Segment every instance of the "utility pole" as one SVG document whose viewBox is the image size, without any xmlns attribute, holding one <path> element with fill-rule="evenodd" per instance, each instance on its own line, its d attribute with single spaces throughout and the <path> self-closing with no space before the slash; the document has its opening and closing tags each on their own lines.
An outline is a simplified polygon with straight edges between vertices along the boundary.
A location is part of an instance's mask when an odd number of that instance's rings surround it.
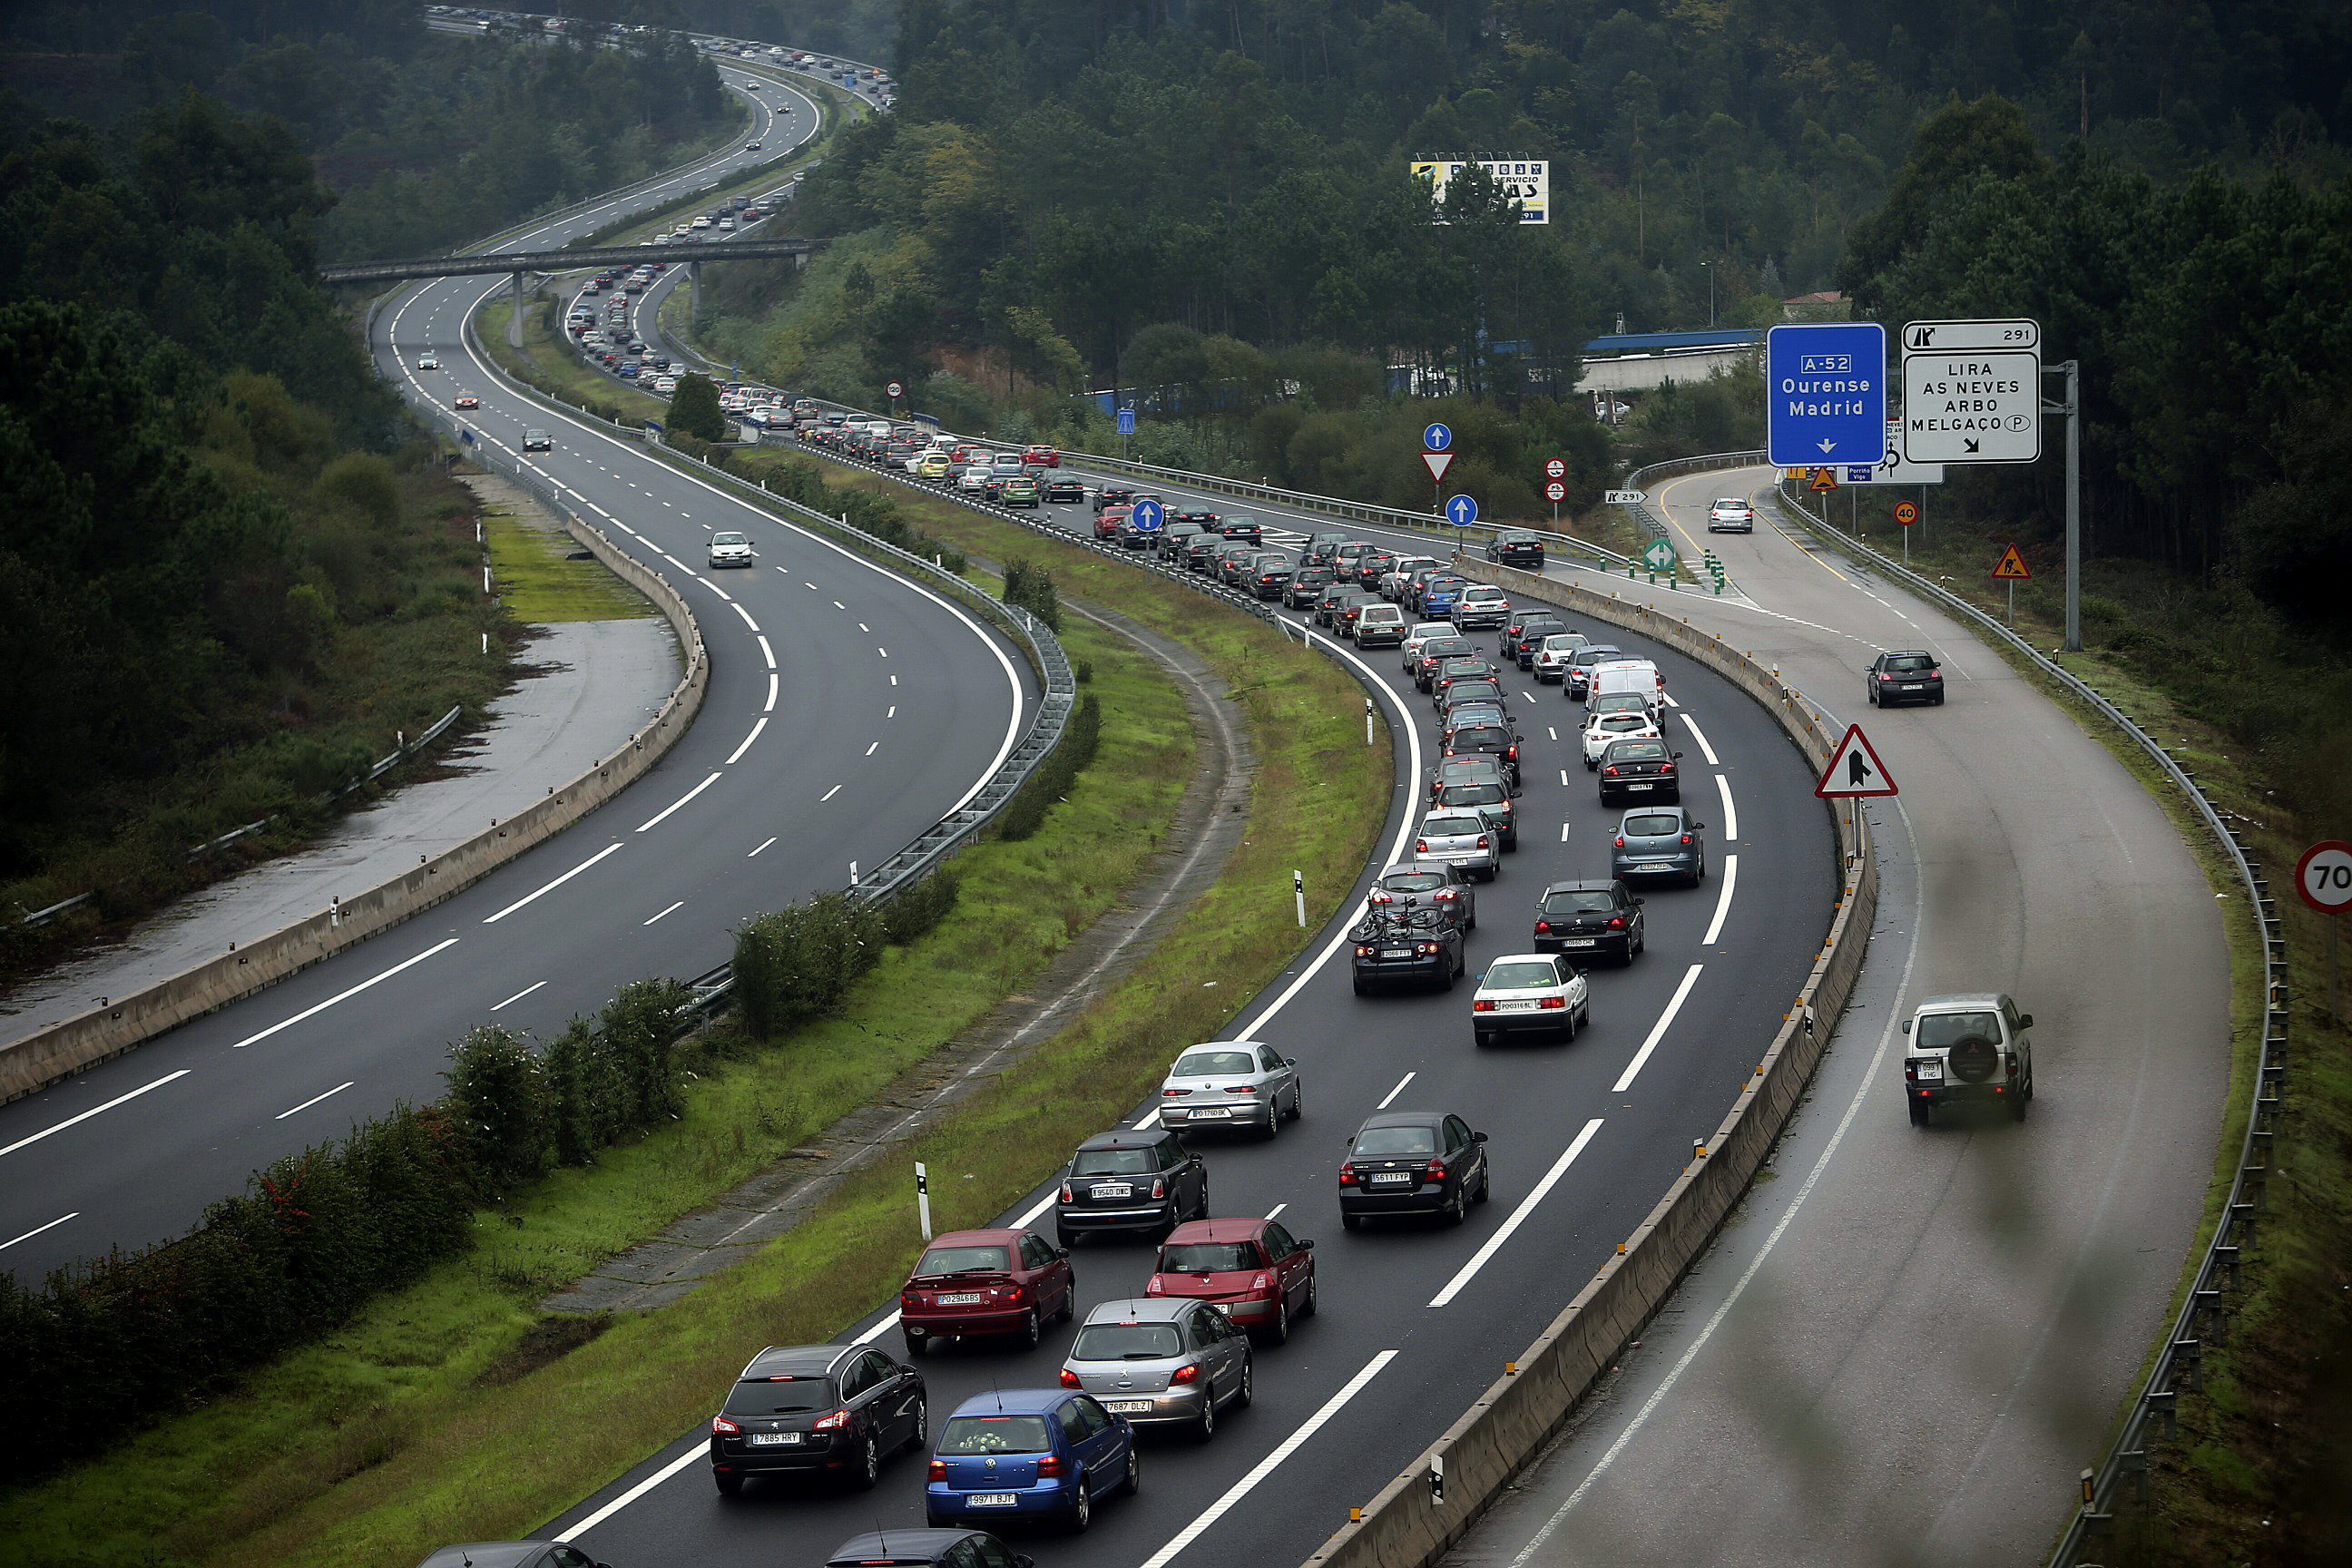
<svg viewBox="0 0 2352 1568">
<path fill-rule="evenodd" d="M 2044 374 L 2063 374 L 2066 379 L 2063 403 L 2044 405 L 2044 412 L 2064 414 L 2067 426 L 2065 466 L 2065 566 L 2063 651 L 2082 652 L 2080 605 L 2081 550 L 2080 485 L 2081 411 L 2079 360 L 2071 360 L 2045 367 Z"/>
<path fill-rule="evenodd" d="M 1712 330 L 1716 325 L 1715 278 L 1712 262 L 1702 260 L 1699 264 L 1706 273 L 1709 291 L 1709 306 L 1708 325 Z"/>
</svg>

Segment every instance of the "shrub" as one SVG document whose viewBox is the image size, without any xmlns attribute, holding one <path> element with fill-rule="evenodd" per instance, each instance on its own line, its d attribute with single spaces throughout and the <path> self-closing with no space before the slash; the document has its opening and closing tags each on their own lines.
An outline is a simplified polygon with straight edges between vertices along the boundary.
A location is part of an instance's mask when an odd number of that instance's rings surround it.
<svg viewBox="0 0 2352 1568">
<path fill-rule="evenodd" d="M 1028 839 L 1039 830 L 1049 809 L 1066 796 L 1078 773 L 1093 760 L 1099 743 L 1099 703 L 1091 692 L 1079 698 L 1061 741 L 998 817 L 997 829 L 1002 837 L 1012 842 Z"/>
</svg>

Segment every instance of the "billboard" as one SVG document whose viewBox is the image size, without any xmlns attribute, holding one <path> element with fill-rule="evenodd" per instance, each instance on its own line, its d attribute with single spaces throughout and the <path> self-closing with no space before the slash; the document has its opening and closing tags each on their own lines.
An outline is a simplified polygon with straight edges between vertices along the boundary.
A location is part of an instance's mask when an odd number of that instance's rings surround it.
<svg viewBox="0 0 2352 1568">
<path fill-rule="evenodd" d="M 1476 161 L 1502 189 L 1505 195 L 1518 202 L 1522 224 L 1544 225 L 1549 223 L 1549 160 L 1481 160 Z M 1465 165 L 1463 161 L 1412 163 L 1412 173 L 1430 184 L 1433 204 L 1442 201 L 1449 178 Z"/>
</svg>

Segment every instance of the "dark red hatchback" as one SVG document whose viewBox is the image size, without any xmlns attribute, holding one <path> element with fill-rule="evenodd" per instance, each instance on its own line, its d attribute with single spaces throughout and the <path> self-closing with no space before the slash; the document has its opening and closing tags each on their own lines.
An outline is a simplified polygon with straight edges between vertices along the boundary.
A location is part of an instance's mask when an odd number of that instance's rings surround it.
<svg viewBox="0 0 2352 1568">
<path fill-rule="evenodd" d="M 1066 1252 L 1031 1230 L 1011 1228 L 953 1231 L 939 1237 L 927 1247 L 902 1289 L 900 1300 L 901 1330 L 910 1356 L 937 1340 L 974 1336 L 1010 1336 L 1027 1347 L 1037 1345 L 1046 1320 L 1066 1321 L 1074 1315 L 1074 1276 Z"/>
</svg>

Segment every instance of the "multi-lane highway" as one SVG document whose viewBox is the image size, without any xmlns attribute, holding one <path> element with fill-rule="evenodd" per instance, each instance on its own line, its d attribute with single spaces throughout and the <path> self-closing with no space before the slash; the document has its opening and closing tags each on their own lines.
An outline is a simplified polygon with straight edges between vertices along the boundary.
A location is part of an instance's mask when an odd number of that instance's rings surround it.
<svg viewBox="0 0 2352 1568">
<path fill-rule="evenodd" d="M 953 811 L 1005 756 L 1034 710 L 1035 686 L 1019 652 L 971 613 L 589 426 L 525 405 L 474 356 L 460 325 L 489 286 L 469 278 L 409 288 L 376 314 L 373 351 L 381 369 L 415 402 L 446 411 L 461 392 L 482 400 L 469 420 L 479 439 L 518 458 L 525 427 L 551 430 L 554 448 L 527 460 L 578 509 L 686 591 L 708 641 L 712 673 L 699 721 L 655 771 L 620 799 L 409 924 L 38 1095 L 0 1108 L 0 1263 L 23 1280 L 74 1258 L 179 1234 L 258 1165 L 343 1131 L 352 1119 L 438 1095 L 447 1043 L 481 1022 L 544 1032 L 600 1005 L 620 984 L 648 976 L 697 974 L 728 956 L 728 930 L 748 914 L 847 882 L 853 862 L 877 863 Z M 769 84 L 749 139 L 650 189 L 530 228 L 514 242 L 551 247 L 754 165 L 815 132 L 814 106 Z M 719 527 L 750 531 L 761 554 L 755 567 L 718 577 L 705 570 L 707 539 Z M 429 352 L 444 369 L 416 368 Z"/>
</svg>

